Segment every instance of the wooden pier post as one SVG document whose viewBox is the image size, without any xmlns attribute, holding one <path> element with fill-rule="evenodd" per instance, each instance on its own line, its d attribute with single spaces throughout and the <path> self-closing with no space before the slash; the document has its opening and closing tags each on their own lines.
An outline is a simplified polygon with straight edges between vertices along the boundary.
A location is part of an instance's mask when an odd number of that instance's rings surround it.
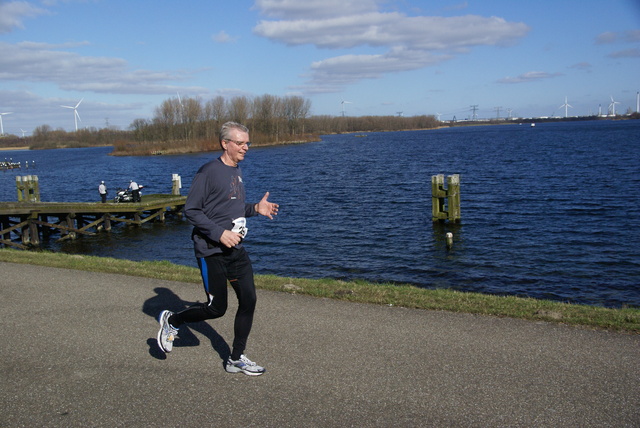
<svg viewBox="0 0 640 428">
<path fill-rule="evenodd" d="M 443 173 L 438 175 L 432 176 L 432 221 L 444 220 L 446 218 L 445 209 L 445 204 L 446 192 L 444 188 L 444 177 Z"/>
<path fill-rule="evenodd" d="M 104 230 L 109 231 L 107 232 L 111 231 L 111 216 L 109 213 L 105 213 L 103 217 L 104 226 Z"/>
<path fill-rule="evenodd" d="M 28 226 L 30 242 L 31 245 L 38 246 L 40 245 L 40 239 L 38 225 L 33 221 L 39 218 L 38 212 L 33 212 L 30 216 Z"/>
<path fill-rule="evenodd" d="M 5 232 L 5 230 L 9 228 L 10 224 L 8 217 L 2 216 L 0 218 L 0 231 L 2 231 L 2 233 L 0 233 L 0 240 L 2 241 L 6 240 L 10 240 L 10 232 Z"/>
<path fill-rule="evenodd" d="M 16 185 L 18 202 L 22 202 L 24 200 L 23 197 L 23 193 L 24 187 L 22 184 L 22 177 L 20 176 L 16 176 Z"/>
<path fill-rule="evenodd" d="M 20 221 L 21 229 L 21 233 L 20 235 L 22 244 L 26 246 L 30 244 L 31 240 L 30 239 L 30 230 L 28 218 L 22 217 L 21 218 L 21 223 Z"/>
<path fill-rule="evenodd" d="M 74 220 L 77 214 L 73 213 L 69 213 L 66 217 L 64 223 L 66 223 L 66 227 L 69 229 L 65 231 L 64 236 L 67 236 L 73 240 L 75 240 L 77 236 L 77 234 L 74 230 L 76 229 Z"/>
<path fill-rule="evenodd" d="M 451 175 L 447 177 L 447 189 L 444 185 L 444 175 L 441 174 L 432 176 L 432 221 L 443 221 L 447 220 L 451 222 L 459 222 L 461 217 L 460 212 L 460 181 L 459 174 Z"/>
<path fill-rule="evenodd" d="M 460 181 L 459 174 L 455 174 L 447 177 L 447 188 L 448 220 L 455 222 L 460 221 L 461 216 L 460 211 Z"/>
<path fill-rule="evenodd" d="M 19 202 L 40 202 L 40 197 L 38 176 L 34 175 L 30 175 L 26 176 L 16 176 L 16 184 Z"/>
<path fill-rule="evenodd" d="M 40 202 L 39 179 L 38 181 L 38 175 L 28 176 L 32 178 L 32 197 L 31 201 L 34 202 Z"/>
</svg>

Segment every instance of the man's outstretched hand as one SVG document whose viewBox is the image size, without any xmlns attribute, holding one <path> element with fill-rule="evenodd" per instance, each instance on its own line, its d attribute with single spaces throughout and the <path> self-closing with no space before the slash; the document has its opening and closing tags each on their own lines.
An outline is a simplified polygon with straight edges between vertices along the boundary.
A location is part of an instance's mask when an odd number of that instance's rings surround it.
<svg viewBox="0 0 640 428">
<path fill-rule="evenodd" d="M 270 192 L 266 192 L 265 194 L 258 204 L 256 204 L 256 211 L 260 214 L 269 218 L 269 219 L 273 219 L 273 216 L 277 215 L 278 211 L 279 205 L 268 201 L 269 193 Z"/>
</svg>

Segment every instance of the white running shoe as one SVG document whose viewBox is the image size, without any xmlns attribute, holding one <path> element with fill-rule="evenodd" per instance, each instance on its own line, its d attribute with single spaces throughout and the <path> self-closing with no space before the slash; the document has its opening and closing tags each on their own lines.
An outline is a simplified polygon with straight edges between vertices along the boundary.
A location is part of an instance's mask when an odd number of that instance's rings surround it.
<svg viewBox="0 0 640 428">
<path fill-rule="evenodd" d="M 225 365 L 225 370 L 230 373 L 237 373 L 241 372 L 247 375 L 256 376 L 261 375 L 265 372 L 265 368 L 258 365 L 254 362 L 250 360 L 243 354 L 238 361 L 233 361 L 230 356 Z"/>
<path fill-rule="evenodd" d="M 178 333 L 178 330 L 169 324 L 168 319 L 174 313 L 168 310 L 163 310 L 158 319 L 160 326 L 157 336 L 157 341 L 158 345 L 163 352 L 168 353 L 172 351 L 173 343 L 175 337 Z"/>
</svg>

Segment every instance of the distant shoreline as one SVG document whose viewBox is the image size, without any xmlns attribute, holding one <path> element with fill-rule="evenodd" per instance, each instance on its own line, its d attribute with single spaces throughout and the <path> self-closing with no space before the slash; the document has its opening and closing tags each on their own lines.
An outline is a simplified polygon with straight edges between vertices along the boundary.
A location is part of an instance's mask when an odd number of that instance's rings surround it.
<svg viewBox="0 0 640 428">
<path fill-rule="evenodd" d="M 26 147 L 0 147 L 0 151 L 8 151 L 25 150 L 30 150 L 29 146 L 24 146 Z"/>
<path fill-rule="evenodd" d="M 604 117 L 593 116 L 564 118 L 556 117 L 522 118 L 505 120 L 501 119 L 475 120 L 443 121 L 440 126 L 429 128 L 423 128 L 392 130 L 332 132 L 321 133 L 320 135 L 354 135 L 362 137 L 369 133 L 433 130 L 448 128 L 476 126 L 505 125 L 519 125 L 531 123 L 539 124 L 548 123 L 589 121 L 602 120 L 613 121 L 636 120 L 640 119 L 640 114 L 634 113 L 628 116 Z M 32 148 L 28 146 L 14 147 L 0 147 L 0 152 L 5 151 L 35 150 L 65 148 L 82 148 L 111 146 L 115 149 L 108 155 L 115 156 L 139 156 L 185 154 L 201 153 L 220 150 L 213 139 L 206 148 L 201 148 L 201 142 L 195 141 L 186 142 L 186 146 L 190 145 L 193 147 L 186 147 L 184 141 L 180 141 L 179 147 L 167 147 L 167 142 L 147 142 L 143 144 L 139 151 L 124 148 L 128 142 L 122 142 L 114 144 L 85 145 L 69 147 L 65 144 L 50 146 L 36 147 Z M 316 138 L 309 138 L 304 140 L 271 142 L 253 145 L 253 147 L 265 147 L 298 144 L 320 141 L 321 137 Z"/>
</svg>

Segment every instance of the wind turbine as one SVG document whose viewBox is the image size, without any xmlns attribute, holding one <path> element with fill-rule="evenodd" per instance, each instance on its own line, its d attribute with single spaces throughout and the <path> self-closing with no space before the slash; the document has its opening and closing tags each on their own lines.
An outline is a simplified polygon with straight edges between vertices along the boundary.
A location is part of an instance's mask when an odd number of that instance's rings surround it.
<svg viewBox="0 0 640 428">
<path fill-rule="evenodd" d="M 609 106 L 609 110 L 611 111 L 613 116 L 615 116 L 616 115 L 615 110 L 615 104 L 620 104 L 620 102 L 614 101 L 613 97 L 611 96 L 610 95 L 611 101 L 611 102 Z"/>
<path fill-rule="evenodd" d="M 179 119 L 180 123 L 186 122 L 185 121 L 184 117 L 185 117 L 184 109 L 184 105 L 181 99 L 179 92 L 177 92 L 178 99 L 179 105 Z"/>
<path fill-rule="evenodd" d="M 567 97 L 565 97 L 565 103 L 558 108 L 563 108 L 564 106 L 565 112 L 565 118 L 569 117 L 568 116 L 568 107 L 573 108 L 573 106 L 569 105 L 567 99 Z"/>
<path fill-rule="evenodd" d="M 4 113 L 0 113 L 0 135 L 3 136 L 4 134 L 3 124 L 2 120 L 2 116 L 5 115 L 11 114 L 14 112 L 2 112 Z"/>
<path fill-rule="evenodd" d="M 343 100 L 341 101 L 342 109 L 342 114 L 343 118 L 345 115 L 345 111 L 344 104 L 348 103 L 352 103 L 351 102 Z"/>
<path fill-rule="evenodd" d="M 20 127 L 22 134 L 22 138 L 25 138 L 25 135 L 27 131 L 26 131 L 21 128 Z"/>
<path fill-rule="evenodd" d="M 438 113 L 436 113 L 437 117 L 437 120 L 440 121 L 441 121 L 440 118 L 442 114 Z"/>
<path fill-rule="evenodd" d="M 81 120 L 78 111 L 77 113 L 77 109 L 80 104 L 83 100 L 83 97 L 76 105 L 75 107 L 61 105 L 61 107 L 72 109 L 73 109 L 74 113 L 75 132 L 76 131 L 77 133 L 78 127 L 78 120 Z"/>
</svg>

